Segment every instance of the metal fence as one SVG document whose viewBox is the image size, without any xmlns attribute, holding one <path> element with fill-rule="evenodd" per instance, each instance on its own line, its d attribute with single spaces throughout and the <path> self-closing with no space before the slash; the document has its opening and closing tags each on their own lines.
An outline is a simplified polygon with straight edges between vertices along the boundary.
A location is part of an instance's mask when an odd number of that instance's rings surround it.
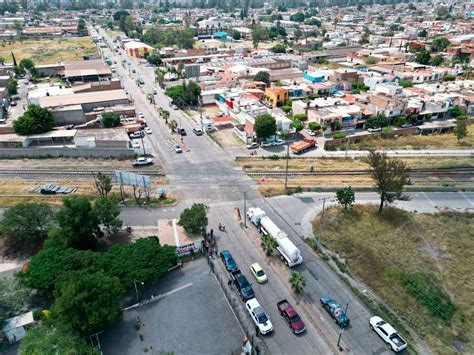
<svg viewBox="0 0 474 355">
<path fill-rule="evenodd" d="M 232 308 L 243 330 L 246 337 L 252 346 L 252 355 L 261 355 L 271 354 L 263 340 L 256 336 L 255 327 L 249 326 L 248 323 L 249 316 L 245 309 L 241 304 L 238 299 L 232 291 L 228 284 L 228 280 L 220 275 L 215 271 L 215 267 L 212 259 L 207 259 L 211 261 L 210 262 L 211 271 L 213 272 L 223 291 L 226 297 L 228 302 Z"/>
</svg>

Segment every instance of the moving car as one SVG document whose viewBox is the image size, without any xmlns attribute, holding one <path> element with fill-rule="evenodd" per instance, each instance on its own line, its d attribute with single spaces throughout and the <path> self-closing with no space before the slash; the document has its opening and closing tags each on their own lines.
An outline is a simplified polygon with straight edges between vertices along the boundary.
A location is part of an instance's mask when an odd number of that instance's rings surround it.
<svg viewBox="0 0 474 355">
<path fill-rule="evenodd" d="M 177 145 L 174 145 L 174 149 L 176 153 L 182 153 L 182 149 L 180 145 L 179 144 L 175 144 Z"/>
<path fill-rule="evenodd" d="M 132 162 L 132 166 L 135 167 L 144 166 L 153 164 L 153 160 L 150 158 L 141 157 L 139 158 L 138 158 Z"/>
<path fill-rule="evenodd" d="M 390 345 L 390 346 L 394 352 L 399 352 L 407 347 L 407 343 L 397 332 L 391 325 L 387 323 L 381 318 L 376 316 L 370 318 L 369 322 L 370 328 L 376 332 L 386 343 Z"/>
<path fill-rule="evenodd" d="M 301 334 L 306 330 L 304 322 L 301 319 L 296 311 L 290 303 L 285 299 L 277 303 L 277 307 L 281 316 L 283 317 L 290 328 L 294 334 Z"/>
<path fill-rule="evenodd" d="M 237 269 L 237 265 L 233 258 L 231 254 L 228 250 L 223 250 L 225 251 L 221 251 L 220 254 L 221 259 L 225 266 L 227 271 L 232 271 Z"/>
<path fill-rule="evenodd" d="M 246 301 L 246 308 L 250 316 L 262 335 L 270 334 L 273 330 L 273 326 L 269 318 L 266 314 L 264 310 L 255 298 Z"/>
<path fill-rule="evenodd" d="M 267 282 L 268 281 L 267 276 L 260 265 L 257 263 L 255 263 L 250 266 L 250 268 L 251 272 L 257 281 L 257 282 L 262 284 Z"/>
<path fill-rule="evenodd" d="M 186 136 L 187 134 L 185 129 L 183 128 L 177 128 L 177 132 L 182 136 Z"/>
<path fill-rule="evenodd" d="M 250 144 L 249 144 L 245 147 L 248 147 L 246 148 L 250 150 L 251 149 L 255 149 L 259 148 L 259 144 L 255 142 L 254 142 Z"/>
<path fill-rule="evenodd" d="M 193 131 L 195 135 L 199 136 L 203 135 L 203 131 L 199 128 L 193 128 Z"/>
<path fill-rule="evenodd" d="M 379 132 L 383 130 L 382 129 L 381 127 L 376 127 L 378 128 L 368 128 L 367 131 L 371 133 L 375 132 Z"/>
<path fill-rule="evenodd" d="M 339 304 L 335 301 L 329 296 L 325 296 L 320 298 L 321 305 L 322 305 L 335 321 L 341 328 L 344 328 L 348 326 L 350 322 L 349 318 L 346 315 L 341 305 Z"/>
<path fill-rule="evenodd" d="M 145 133 L 150 134 L 152 134 L 152 131 L 150 127 L 145 127 L 145 130 L 144 128 Z"/>
</svg>

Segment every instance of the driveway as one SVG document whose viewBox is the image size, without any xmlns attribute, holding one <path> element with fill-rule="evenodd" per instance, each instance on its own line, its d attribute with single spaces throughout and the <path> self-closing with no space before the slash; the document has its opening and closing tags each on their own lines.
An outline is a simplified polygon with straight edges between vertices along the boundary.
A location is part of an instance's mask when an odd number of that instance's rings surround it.
<svg viewBox="0 0 474 355">
<path fill-rule="evenodd" d="M 100 335 L 100 341 L 104 354 L 137 354 L 148 352 L 153 354 L 162 351 L 177 354 L 228 354 L 240 349 L 244 336 L 239 325 L 213 275 L 209 275 L 209 268 L 204 258 L 200 258 L 191 262 L 186 263 L 183 268 L 172 272 L 150 290 L 144 290 L 140 294 L 140 298 L 147 299 L 151 297 L 151 291 L 158 300 L 124 312 L 121 320 L 112 328 Z M 137 317 L 139 317 L 141 325 L 137 331 Z"/>
</svg>

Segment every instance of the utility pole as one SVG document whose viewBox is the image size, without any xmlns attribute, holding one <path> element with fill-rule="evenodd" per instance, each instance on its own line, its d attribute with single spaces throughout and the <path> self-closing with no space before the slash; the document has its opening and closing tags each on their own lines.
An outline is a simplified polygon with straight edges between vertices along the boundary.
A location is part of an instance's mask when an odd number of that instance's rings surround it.
<svg viewBox="0 0 474 355">
<path fill-rule="evenodd" d="M 288 173 L 289 155 L 289 149 L 290 145 L 288 142 L 287 147 L 286 161 L 285 176 L 285 191 L 287 190 L 288 186 Z"/>
<path fill-rule="evenodd" d="M 137 302 L 139 302 L 139 297 L 137 283 L 141 284 L 143 286 L 144 284 L 145 283 L 137 280 L 134 280 L 134 285 L 136 293 Z"/>
<path fill-rule="evenodd" d="M 244 195 L 244 209 L 243 213 L 244 223 L 244 227 L 247 228 L 247 224 L 246 219 L 247 221 L 246 214 L 246 195 L 249 190 L 243 193 Z"/>
<path fill-rule="evenodd" d="M 146 154 L 145 147 L 144 143 L 143 136 L 144 135 L 141 135 L 141 140 L 142 144 L 143 152 L 144 157 L 146 158 Z M 143 130 L 142 132 L 141 130 L 142 133 L 143 134 Z"/>
<path fill-rule="evenodd" d="M 318 233 L 317 247 L 318 251 L 321 251 L 320 245 L 322 232 L 323 226 L 324 217 L 325 207 L 325 200 L 328 198 L 326 197 L 325 197 L 321 200 L 323 200 L 323 205 L 321 217 L 320 223 L 319 234 Z"/>
<path fill-rule="evenodd" d="M 337 344 L 337 348 L 338 347 L 341 352 L 342 350 L 340 346 L 340 342 L 344 329 L 345 328 L 341 328 L 340 332 L 339 333 Z M 347 317 L 347 312 L 349 305 L 349 301 L 346 305 L 345 312 L 345 313 Z"/>
<path fill-rule="evenodd" d="M 200 110 L 200 120 L 201 128 L 201 132 L 204 133 L 203 124 L 203 104 L 202 97 L 200 94 L 199 98 Z"/>
</svg>

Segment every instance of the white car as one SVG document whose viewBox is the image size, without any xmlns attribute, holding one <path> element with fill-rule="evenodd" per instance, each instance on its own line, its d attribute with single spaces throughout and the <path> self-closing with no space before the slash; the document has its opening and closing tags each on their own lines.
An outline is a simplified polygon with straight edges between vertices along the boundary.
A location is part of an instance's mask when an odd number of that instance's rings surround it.
<svg viewBox="0 0 474 355">
<path fill-rule="evenodd" d="M 368 128 L 367 131 L 372 133 L 374 132 L 378 132 L 382 131 L 382 128 L 378 127 L 376 128 Z"/>
<path fill-rule="evenodd" d="M 263 149 L 265 147 L 269 147 L 273 146 L 273 142 L 263 141 L 265 142 L 261 142 L 260 145 Z"/>
<path fill-rule="evenodd" d="M 311 136 L 316 136 L 316 132 L 310 129 L 308 129 L 307 128 L 306 133 Z"/>
<path fill-rule="evenodd" d="M 277 146 L 284 145 L 285 141 L 284 143 L 284 140 L 280 139 L 278 139 L 272 142 L 273 147 L 274 146 Z"/>
<path fill-rule="evenodd" d="M 140 142 L 137 140 L 133 139 L 131 142 L 133 148 L 140 148 Z"/>
<path fill-rule="evenodd" d="M 390 345 L 390 346 L 394 352 L 399 352 L 407 347 L 407 343 L 397 332 L 391 325 L 387 323 L 381 318 L 376 316 L 370 318 L 369 322 L 370 328 L 376 332 L 386 343 Z"/>
<path fill-rule="evenodd" d="M 139 112 L 138 115 L 140 118 L 143 118 L 144 116 L 143 112 Z"/>
<path fill-rule="evenodd" d="M 270 320 L 263 309 L 254 297 L 246 302 L 246 308 L 250 316 L 258 328 L 260 333 L 263 335 L 271 333 L 273 330 L 273 326 Z"/>
<path fill-rule="evenodd" d="M 178 106 L 174 104 L 171 104 L 170 107 L 175 110 L 178 110 Z"/>
<path fill-rule="evenodd" d="M 174 145 L 174 149 L 176 153 L 182 153 L 182 149 L 180 145 L 179 144 L 175 144 L 177 145 Z"/>
<path fill-rule="evenodd" d="M 145 127 L 144 131 L 145 131 L 146 134 L 152 134 L 152 131 L 150 127 Z"/>
</svg>

